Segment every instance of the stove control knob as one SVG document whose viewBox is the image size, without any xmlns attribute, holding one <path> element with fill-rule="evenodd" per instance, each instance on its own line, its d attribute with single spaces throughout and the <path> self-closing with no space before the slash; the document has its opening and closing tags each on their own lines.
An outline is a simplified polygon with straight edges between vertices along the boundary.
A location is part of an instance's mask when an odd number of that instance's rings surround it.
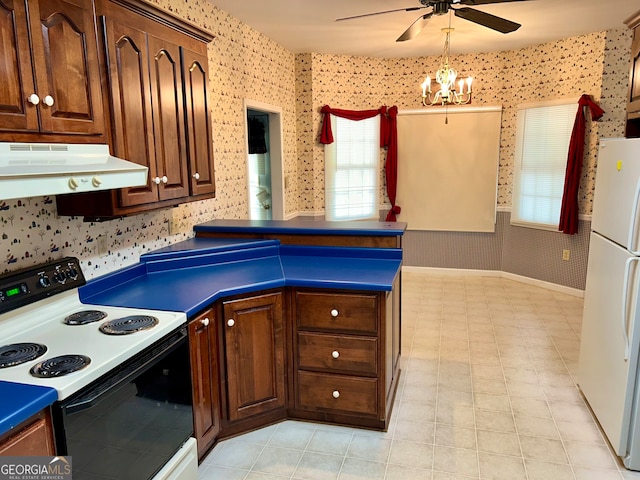
<svg viewBox="0 0 640 480">
<path fill-rule="evenodd" d="M 66 274 L 69 279 L 75 280 L 77 279 L 79 274 L 75 267 L 69 267 Z"/>
<path fill-rule="evenodd" d="M 39 285 L 43 288 L 47 288 L 51 286 L 51 282 L 49 277 L 45 275 L 41 275 L 43 276 L 40 276 L 38 281 Z"/>
<path fill-rule="evenodd" d="M 66 276 L 64 272 L 62 271 L 57 271 L 54 276 L 55 279 L 58 283 L 63 284 L 66 282 Z"/>
</svg>

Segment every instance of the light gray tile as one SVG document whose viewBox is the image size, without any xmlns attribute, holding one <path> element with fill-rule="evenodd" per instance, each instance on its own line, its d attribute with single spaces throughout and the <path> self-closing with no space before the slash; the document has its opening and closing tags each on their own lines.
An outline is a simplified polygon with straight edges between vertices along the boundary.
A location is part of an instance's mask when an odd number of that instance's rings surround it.
<svg viewBox="0 0 640 480">
<path fill-rule="evenodd" d="M 435 443 L 438 445 L 459 448 L 476 449 L 476 432 L 474 428 L 438 423 L 436 427 Z"/>
<path fill-rule="evenodd" d="M 521 452 L 517 434 L 513 433 L 491 431 L 481 430 L 477 430 L 477 436 L 478 450 L 480 451 L 505 455 L 520 456 Z"/>
<path fill-rule="evenodd" d="M 386 468 L 386 463 L 376 462 L 355 458 L 346 458 L 344 462 L 338 478 L 341 480 L 380 480 L 384 479 Z"/>
<path fill-rule="evenodd" d="M 574 480 L 574 476 L 571 467 L 567 464 L 560 464 L 552 463 L 529 459 L 525 459 L 525 464 L 528 476 L 528 480 Z"/>
<path fill-rule="evenodd" d="M 520 435 L 520 442 L 522 449 L 523 457 L 536 460 L 547 461 L 554 463 L 568 463 L 567 457 L 564 448 L 563 443 L 559 440 L 537 437 L 532 437 Z"/>
<path fill-rule="evenodd" d="M 313 434 L 306 448 L 310 451 L 338 455 L 345 455 L 351 441 L 352 433 L 342 432 L 336 432 L 318 429 Z"/>
<path fill-rule="evenodd" d="M 498 455 L 480 452 L 478 455 L 479 457 L 480 475 L 483 480 L 527 480 L 524 465 L 522 458 Z"/>
<path fill-rule="evenodd" d="M 419 422 L 404 420 L 398 420 L 393 435 L 393 439 L 413 441 L 423 443 L 433 443 L 434 439 L 435 424 L 431 422 Z"/>
<path fill-rule="evenodd" d="M 340 455 L 331 455 L 307 451 L 302 456 L 297 466 L 293 475 L 296 478 L 312 480 L 333 480 L 337 479 L 343 462 L 344 457 Z"/>
<path fill-rule="evenodd" d="M 295 470 L 298 463 L 303 453 L 301 450 L 295 450 L 291 449 L 266 446 L 252 467 L 252 471 L 285 476 L 291 476 Z"/>
<path fill-rule="evenodd" d="M 315 428 L 313 424 L 306 424 L 303 422 L 294 422 L 290 421 L 279 424 L 266 445 L 273 447 L 277 447 L 297 449 L 303 450 L 313 435 Z"/>
<path fill-rule="evenodd" d="M 212 462 L 212 465 L 235 468 L 243 470 L 249 470 L 261 453 L 264 447 L 258 445 L 248 444 L 237 444 L 232 448 L 225 448 L 221 454 L 215 457 Z"/>
<path fill-rule="evenodd" d="M 433 461 L 433 445 L 431 444 L 400 440 L 394 440 L 391 449 L 389 457 L 389 462 L 394 464 L 403 465 L 407 465 L 427 469 L 432 467 Z"/>
<path fill-rule="evenodd" d="M 437 471 L 451 473 L 458 475 L 474 476 L 478 476 L 478 453 L 474 450 L 470 450 L 440 446 L 436 445 L 434 453 L 434 463 L 433 468 Z"/>
<path fill-rule="evenodd" d="M 352 439 L 347 451 L 347 457 L 351 457 L 369 460 L 379 462 L 386 462 L 389 456 L 389 452 L 391 448 L 391 440 L 387 439 L 355 434 Z"/>
<path fill-rule="evenodd" d="M 431 480 L 431 469 L 424 469 L 412 466 L 389 464 L 386 471 L 385 480 Z"/>
<path fill-rule="evenodd" d="M 564 443 L 571 464 L 575 466 L 584 467 L 589 467 L 607 469 L 612 469 L 616 468 L 616 464 L 610 451 L 605 445 L 597 445 L 572 441 Z"/>
<path fill-rule="evenodd" d="M 203 466 L 199 466 L 199 480 L 243 480 L 249 472 L 248 470 L 243 470 L 215 465 Z"/>
</svg>

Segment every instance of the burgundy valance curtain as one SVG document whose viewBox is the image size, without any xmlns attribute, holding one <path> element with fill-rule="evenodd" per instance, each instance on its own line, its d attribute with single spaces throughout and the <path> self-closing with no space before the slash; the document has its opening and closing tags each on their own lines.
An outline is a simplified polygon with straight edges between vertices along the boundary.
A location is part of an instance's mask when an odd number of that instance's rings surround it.
<svg viewBox="0 0 640 480">
<path fill-rule="evenodd" d="M 583 94 L 579 100 L 579 107 L 576 116 L 570 140 L 561 210 L 559 226 L 559 230 L 566 234 L 575 234 L 578 230 L 579 213 L 578 212 L 578 196 L 584 152 L 586 119 L 585 114 L 585 107 L 588 107 L 592 120 L 596 121 L 600 119 L 605 112 L 589 95 Z"/>
<path fill-rule="evenodd" d="M 386 221 L 396 221 L 396 215 L 400 213 L 401 208 L 395 204 L 397 184 L 397 118 L 398 108 L 395 106 L 388 108 L 384 106 L 374 110 L 353 110 L 333 109 L 326 104 L 321 111 L 323 115 L 323 121 L 320 138 L 320 143 L 325 144 L 330 144 L 334 142 L 334 138 L 332 133 L 330 117 L 331 114 L 343 118 L 356 121 L 370 118 L 380 115 L 380 147 L 387 147 L 387 153 L 385 165 L 385 175 L 387 186 L 387 193 L 392 209 L 387 213 Z"/>
</svg>

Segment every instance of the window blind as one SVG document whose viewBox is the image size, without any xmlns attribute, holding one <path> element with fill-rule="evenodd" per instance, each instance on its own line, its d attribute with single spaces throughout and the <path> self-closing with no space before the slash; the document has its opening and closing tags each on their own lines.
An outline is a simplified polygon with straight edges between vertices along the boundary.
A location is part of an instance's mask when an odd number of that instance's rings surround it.
<svg viewBox="0 0 640 480">
<path fill-rule="evenodd" d="M 378 212 L 380 144 L 380 117 L 376 116 L 369 119 L 354 121 L 331 115 L 332 130 L 334 135 L 334 143 L 325 145 L 325 215 L 328 220 L 353 220 L 379 218 Z"/>
<path fill-rule="evenodd" d="M 521 106 L 518 111 L 517 122 L 513 196 L 512 201 L 511 224 L 551 230 L 558 230 L 569 143 L 578 106 L 576 101 L 568 100 L 561 103 Z"/>
</svg>

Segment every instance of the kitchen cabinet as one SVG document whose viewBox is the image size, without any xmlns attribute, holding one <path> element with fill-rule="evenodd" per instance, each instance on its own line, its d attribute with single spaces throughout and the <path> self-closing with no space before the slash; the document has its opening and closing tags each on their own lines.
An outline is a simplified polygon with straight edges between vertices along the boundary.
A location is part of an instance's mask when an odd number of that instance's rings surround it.
<svg viewBox="0 0 640 480">
<path fill-rule="evenodd" d="M 399 298 L 395 292 L 360 292 L 305 289 L 292 289 L 291 295 L 293 334 L 293 354 L 292 417 L 374 428 L 387 428 L 399 370 L 400 345 Z"/>
<path fill-rule="evenodd" d="M 55 447 L 53 439 L 53 431 L 50 414 L 48 408 L 35 415 L 15 428 L 14 431 L 9 432 L 0 439 L 0 456 L 51 456 L 55 455 Z"/>
<path fill-rule="evenodd" d="M 221 427 L 218 363 L 217 340 L 217 327 L 213 309 L 208 309 L 190 321 L 188 326 L 192 384 L 192 389 L 194 424 L 194 435 L 197 441 L 198 458 L 202 459 L 214 444 Z"/>
<path fill-rule="evenodd" d="M 626 25 L 633 30 L 633 37 L 631 51 L 631 58 L 628 97 L 627 112 L 627 120 L 626 137 L 640 137 L 640 10 L 625 21 Z"/>
<path fill-rule="evenodd" d="M 103 36 L 103 47 L 107 74 L 112 133 L 111 143 L 114 155 L 148 167 L 149 171 L 147 185 L 111 191 L 58 197 L 58 213 L 62 215 L 82 215 L 95 219 L 116 217 L 212 197 L 215 193 L 208 79 L 207 43 L 212 39 L 211 35 L 175 18 L 148 4 L 132 0 L 99 0 L 96 6 Z"/>
<path fill-rule="evenodd" d="M 25 141 L 44 142 L 48 141 L 97 142 L 104 141 L 105 126 L 93 5 L 91 0 L 3 0 L 0 4 L 0 59 L 0 141 Z M 76 136 L 71 139 L 62 135 Z"/>
<path fill-rule="evenodd" d="M 283 293 L 279 291 L 253 296 L 226 300 L 222 302 L 224 364 L 226 391 L 226 407 L 224 415 L 228 423 L 231 423 L 271 414 L 271 418 L 284 418 L 286 413 L 285 324 L 283 309 Z"/>
</svg>

